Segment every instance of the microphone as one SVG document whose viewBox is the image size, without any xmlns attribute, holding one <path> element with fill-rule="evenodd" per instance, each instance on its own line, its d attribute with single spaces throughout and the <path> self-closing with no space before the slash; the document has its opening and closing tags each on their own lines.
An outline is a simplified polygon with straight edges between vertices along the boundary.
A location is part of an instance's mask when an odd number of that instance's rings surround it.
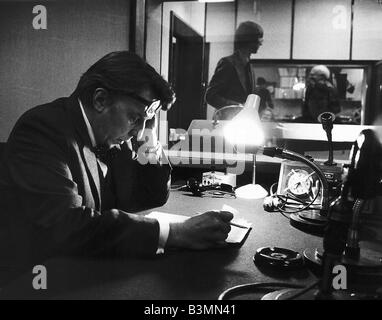
<svg viewBox="0 0 382 320">
<path fill-rule="evenodd" d="M 322 125 L 323 129 L 327 132 L 327 131 L 331 131 L 333 127 L 333 123 L 335 119 L 335 115 L 333 113 L 329 112 L 323 112 L 318 116 L 318 120 Z"/>
<path fill-rule="evenodd" d="M 335 119 L 335 115 L 333 113 L 329 112 L 323 112 L 318 116 L 318 120 L 322 125 L 323 128 L 327 135 L 329 152 L 329 156 L 328 161 L 325 162 L 325 165 L 330 166 L 336 165 L 333 161 L 333 150 L 332 135 L 333 123 Z"/>
</svg>

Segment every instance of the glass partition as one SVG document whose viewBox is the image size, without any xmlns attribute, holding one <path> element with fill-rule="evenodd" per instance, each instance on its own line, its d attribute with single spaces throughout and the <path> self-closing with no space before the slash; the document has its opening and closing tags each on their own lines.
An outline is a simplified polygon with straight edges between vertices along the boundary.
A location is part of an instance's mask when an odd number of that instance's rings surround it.
<svg viewBox="0 0 382 320">
<path fill-rule="evenodd" d="M 147 16 L 146 55 L 148 60 L 173 86 L 178 98 L 172 109 L 160 115 L 162 140 L 167 140 L 170 133 L 179 132 L 174 130 L 187 130 L 193 120 L 231 119 L 245 102 L 245 98 L 250 93 L 259 94 L 262 98 L 260 109 L 262 122 L 317 123 L 317 112 L 328 110 L 336 115 L 335 123 L 345 125 L 372 125 L 379 114 L 382 107 L 375 104 L 375 98 L 378 94 L 375 83 L 376 71 L 375 66 L 378 60 L 371 55 L 369 60 L 353 60 L 355 42 L 354 34 L 358 25 L 354 25 L 349 17 L 352 11 L 356 16 L 359 7 L 346 0 L 341 0 L 337 3 L 330 1 L 320 1 L 315 8 L 320 13 L 316 16 L 306 11 L 302 1 L 298 0 L 238 0 L 219 2 L 185 1 L 149 1 Z M 328 108 L 322 106 L 326 98 L 318 97 L 318 102 L 311 97 L 316 95 L 310 89 L 312 69 L 317 65 L 327 67 L 328 73 L 325 77 L 331 102 L 335 106 Z M 329 24 L 313 39 L 304 39 L 307 33 L 300 30 L 305 22 L 318 27 L 321 22 L 316 18 L 325 16 Z M 214 105 L 213 99 L 209 101 L 209 89 L 219 87 L 220 93 L 226 101 Z M 256 47 L 237 53 L 242 41 L 257 42 Z M 253 30 L 240 29 L 242 25 L 256 23 L 261 29 Z M 373 48 L 363 47 L 366 58 Z M 219 77 L 214 83 L 214 77 L 223 70 L 225 77 Z M 241 93 L 240 85 L 245 88 Z M 334 48 L 333 43 L 340 44 Z M 249 39 L 244 37 L 249 34 Z"/>
<path fill-rule="evenodd" d="M 281 122 L 295 122 L 299 123 L 316 122 L 314 118 L 309 118 L 303 114 L 310 111 L 303 109 L 307 107 L 308 102 L 306 98 L 307 86 L 309 86 L 309 74 L 314 64 L 281 64 L 277 63 L 263 64 L 258 61 L 252 61 L 251 65 L 258 83 L 260 79 L 261 86 L 267 90 L 270 95 L 270 99 L 266 107 L 270 109 L 266 119 Z M 366 82 L 367 66 L 353 65 L 344 65 L 326 64 L 330 72 L 329 80 L 335 90 L 335 96 L 331 98 L 336 100 L 339 106 L 336 115 L 335 123 L 342 124 L 364 124 L 365 104 L 367 89 Z"/>
</svg>

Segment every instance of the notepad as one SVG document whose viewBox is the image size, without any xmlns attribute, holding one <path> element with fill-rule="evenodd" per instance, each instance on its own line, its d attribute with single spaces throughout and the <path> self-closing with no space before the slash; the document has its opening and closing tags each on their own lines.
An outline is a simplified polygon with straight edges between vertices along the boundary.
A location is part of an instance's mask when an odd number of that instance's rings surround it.
<svg viewBox="0 0 382 320">
<path fill-rule="evenodd" d="M 244 219 L 237 217 L 238 214 L 236 210 L 230 207 L 224 207 L 224 205 L 222 210 L 231 212 L 235 215 L 231 222 L 242 226 L 243 227 L 239 227 L 231 225 L 231 230 L 226 240 L 227 243 L 234 244 L 241 244 L 245 239 L 248 233 L 250 232 L 252 224 L 248 222 Z M 190 218 L 189 217 L 175 214 L 166 213 L 164 212 L 154 211 L 149 214 L 145 216 L 149 218 L 162 219 L 169 223 L 182 222 Z"/>
</svg>

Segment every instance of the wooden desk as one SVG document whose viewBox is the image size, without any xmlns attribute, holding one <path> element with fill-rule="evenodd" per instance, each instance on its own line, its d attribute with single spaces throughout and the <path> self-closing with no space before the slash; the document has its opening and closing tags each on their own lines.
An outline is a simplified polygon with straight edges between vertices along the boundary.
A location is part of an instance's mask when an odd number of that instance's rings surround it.
<svg viewBox="0 0 382 320">
<path fill-rule="evenodd" d="M 37 299 L 164 299 L 217 299 L 220 293 L 231 286 L 252 282 L 266 282 L 277 281 L 308 285 L 317 279 L 307 270 L 276 277 L 261 272 L 251 260 L 257 248 L 265 246 L 280 246 L 301 252 L 307 247 L 321 247 L 322 239 L 302 232 L 291 227 L 287 219 L 277 213 L 267 213 L 262 208 L 262 201 L 256 200 L 200 198 L 191 197 L 182 192 L 173 191 L 166 206 L 156 209 L 165 212 L 190 215 L 196 212 L 221 208 L 224 203 L 238 209 L 245 218 L 253 223 L 253 228 L 242 247 L 203 251 L 168 251 L 165 255 L 152 259 L 106 260 L 66 258 L 57 258 L 46 261 L 48 289 L 36 291 L 32 287 L 33 272 L 25 274 L 1 290 L 0 299 L 18 298 Z"/>
</svg>

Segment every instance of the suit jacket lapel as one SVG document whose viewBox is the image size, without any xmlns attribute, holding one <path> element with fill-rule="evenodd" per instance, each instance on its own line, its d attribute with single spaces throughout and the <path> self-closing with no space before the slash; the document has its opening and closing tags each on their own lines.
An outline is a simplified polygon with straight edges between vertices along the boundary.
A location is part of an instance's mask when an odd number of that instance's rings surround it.
<svg viewBox="0 0 382 320">
<path fill-rule="evenodd" d="M 250 93 L 255 93 L 256 86 L 255 81 L 255 76 L 253 68 L 250 68 L 249 72 L 250 80 Z"/>
<path fill-rule="evenodd" d="M 92 151 L 93 149 L 89 135 L 87 129 L 77 98 L 73 95 L 69 98 L 67 106 L 76 129 L 78 135 L 81 140 L 79 147 L 82 141 L 82 150 L 83 154 L 81 155 L 84 162 L 87 170 L 90 184 L 93 184 L 94 196 L 95 199 L 98 204 L 98 210 L 101 210 L 101 193 L 100 180 L 97 159 L 95 153 Z"/>
<path fill-rule="evenodd" d="M 96 196 L 98 197 L 95 197 L 98 202 L 99 210 L 101 209 L 101 198 L 100 183 L 100 179 L 99 174 L 98 165 L 96 157 L 94 153 L 89 147 L 85 145 L 83 148 L 84 160 L 91 177 L 96 188 Z"/>
<path fill-rule="evenodd" d="M 234 53 L 232 61 L 234 66 L 241 85 L 245 93 L 248 94 L 249 91 L 250 93 L 251 88 L 247 88 L 247 71 L 246 66 L 243 62 L 238 53 Z"/>
</svg>

